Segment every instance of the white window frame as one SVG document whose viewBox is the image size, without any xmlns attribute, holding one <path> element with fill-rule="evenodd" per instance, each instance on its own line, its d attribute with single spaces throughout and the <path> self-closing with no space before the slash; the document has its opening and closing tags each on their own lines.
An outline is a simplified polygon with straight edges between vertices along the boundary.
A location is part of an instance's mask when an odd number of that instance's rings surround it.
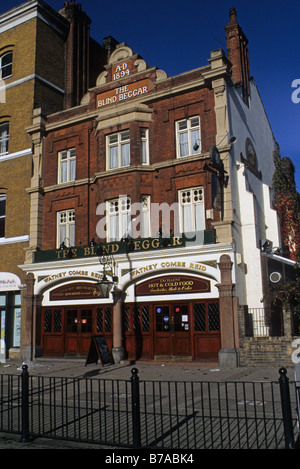
<svg viewBox="0 0 300 469">
<path fill-rule="evenodd" d="M 123 238 L 130 236 L 131 224 L 131 200 L 129 196 L 122 196 L 118 197 L 120 198 L 110 200 L 106 202 L 107 206 L 106 212 L 107 214 L 107 241 L 119 241 Z"/>
<path fill-rule="evenodd" d="M 7 52 L 0 57 L 0 79 L 3 80 L 8 78 L 12 76 L 12 69 L 13 59 L 13 55 L 12 51 L 8 51 L 10 52 Z M 11 56 L 11 60 L 8 63 L 4 64 L 3 63 L 4 59 L 8 56 Z M 11 73 L 6 74 L 2 72 L 9 67 L 11 68 Z"/>
<path fill-rule="evenodd" d="M 71 148 L 73 149 L 64 150 L 58 153 L 58 184 L 74 181 L 76 178 L 76 152 L 75 148 Z"/>
<path fill-rule="evenodd" d="M 151 204 L 150 203 L 150 196 L 148 195 L 141 195 L 140 206 L 140 234 L 141 238 L 146 238 L 151 237 L 151 225 L 150 208 Z"/>
<path fill-rule="evenodd" d="M 9 133 L 9 124 L 8 122 L 4 122 L 0 124 L 0 156 L 3 156 L 8 154 Z"/>
<path fill-rule="evenodd" d="M 205 230 L 206 223 L 205 214 L 204 191 L 203 186 L 194 187 L 188 188 L 178 191 L 179 211 L 180 209 L 179 217 L 180 225 L 180 229 L 181 233 L 195 232 Z"/>
<path fill-rule="evenodd" d="M 68 210 L 64 210 L 57 213 L 57 249 L 64 243 L 65 247 L 70 247 L 75 246 L 75 209 L 70 209 Z"/>
<path fill-rule="evenodd" d="M 109 135 L 106 138 L 107 170 L 120 168 L 130 166 L 130 161 L 131 157 L 130 152 L 130 133 L 129 129 L 124 131 L 120 132 Z"/>
<path fill-rule="evenodd" d="M 3 214 L 2 215 L 0 211 L 0 214 L 1 224 L 3 220 L 4 230 L 3 228 L 4 234 L 4 236 L 1 236 L 0 238 L 3 239 L 5 238 L 5 231 L 6 213 L 6 204 L 7 196 L 4 194 L 0 194 L 0 202 L 4 202 L 3 206 L 4 206 Z"/>
<path fill-rule="evenodd" d="M 141 158 L 141 164 L 144 165 L 149 165 L 149 129 L 145 128 L 141 128 L 140 131 L 140 138 Z"/>
<path fill-rule="evenodd" d="M 201 153 L 201 140 L 200 117 L 198 116 L 193 116 L 187 119 L 183 119 L 176 122 L 176 138 L 177 158 L 181 158 Z M 194 149 L 194 144 L 198 144 L 198 148 Z"/>
</svg>

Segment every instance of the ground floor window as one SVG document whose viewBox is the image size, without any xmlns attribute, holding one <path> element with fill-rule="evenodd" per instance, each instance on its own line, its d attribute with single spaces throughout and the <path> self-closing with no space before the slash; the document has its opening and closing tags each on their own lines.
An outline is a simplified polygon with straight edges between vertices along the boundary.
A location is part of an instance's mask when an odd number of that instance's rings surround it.
<svg viewBox="0 0 300 469">
<path fill-rule="evenodd" d="M 20 347 L 21 318 L 21 296 L 20 292 L 2 292 L 0 295 L 0 306 L 1 328 L 1 340 L 6 344 L 6 350 L 12 347 Z"/>
<path fill-rule="evenodd" d="M 154 359 L 158 357 L 189 357 L 196 360 L 200 359 L 209 360 L 217 359 L 221 341 L 219 302 L 215 300 L 191 301 L 184 300 L 180 302 L 173 301 L 123 304 L 122 313 L 122 331 L 124 348 L 129 359 Z M 48 356 L 81 355 L 85 356 L 88 352 L 92 338 L 98 335 L 104 335 L 109 351 L 113 346 L 113 305 L 108 303 L 103 305 L 92 305 L 88 307 L 74 305 L 59 307 L 44 307 L 42 313 L 42 340 L 43 354 Z"/>
</svg>

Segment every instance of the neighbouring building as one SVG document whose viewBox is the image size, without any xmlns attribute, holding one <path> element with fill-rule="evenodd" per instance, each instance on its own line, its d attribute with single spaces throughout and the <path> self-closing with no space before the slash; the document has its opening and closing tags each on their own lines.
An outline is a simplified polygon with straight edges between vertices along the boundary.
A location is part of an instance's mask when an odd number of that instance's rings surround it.
<svg viewBox="0 0 300 469">
<path fill-rule="evenodd" d="M 40 118 L 35 108 L 41 108 L 46 115 L 78 104 L 78 95 L 83 95 L 95 80 L 90 62 L 92 58 L 99 74 L 100 62 L 105 63 L 106 50 L 88 37 L 90 20 L 75 2 L 65 2 L 64 8 L 58 13 L 41 0 L 30 0 L 8 11 L 0 16 L 0 214 L 0 304 L 1 330 L 1 358 L 20 356 L 21 341 L 31 341 L 30 332 L 20 318 L 25 316 L 21 299 L 22 289 L 25 285 L 25 272 L 18 266 L 31 260 L 39 233 L 39 225 L 37 221 L 42 215 L 40 199 L 43 189 L 39 179 L 42 169 L 43 161 L 36 161 L 36 155 L 31 151 L 39 145 L 34 135 L 27 132 L 27 127 L 32 126 L 33 110 L 35 119 Z M 78 36 L 78 31 L 82 32 L 81 39 L 76 45 L 83 60 L 77 61 L 74 44 Z"/>
<path fill-rule="evenodd" d="M 93 336 L 103 335 L 116 364 L 126 359 L 219 361 L 221 366 L 235 366 L 263 361 L 271 356 L 289 355 L 291 344 L 284 334 L 289 329 L 288 320 L 270 298 L 269 278 L 274 260 L 288 272 L 294 262 L 273 253 L 281 245 L 277 214 L 272 205 L 273 154 L 277 146 L 254 80 L 250 77 L 247 39 L 238 23 L 235 9 L 230 9 L 230 21 L 226 26 L 227 55 L 222 49 L 212 51 L 206 65 L 171 78 L 156 66 L 151 66 L 125 43 L 117 43 L 111 38 L 106 38 L 108 54 L 107 62 L 88 91 L 79 90 L 80 102 L 72 103 L 59 112 L 46 113 L 41 105 L 34 110 L 33 123 L 27 130 L 33 137 L 33 174 L 29 191 L 32 212 L 38 204 L 39 211 L 30 227 L 31 256 L 21 267 L 26 275 L 25 310 L 24 322 L 32 340 L 24 342 L 23 356 L 56 356 L 86 356 Z M 107 294 L 102 290 L 108 283 L 113 292 Z"/>
</svg>

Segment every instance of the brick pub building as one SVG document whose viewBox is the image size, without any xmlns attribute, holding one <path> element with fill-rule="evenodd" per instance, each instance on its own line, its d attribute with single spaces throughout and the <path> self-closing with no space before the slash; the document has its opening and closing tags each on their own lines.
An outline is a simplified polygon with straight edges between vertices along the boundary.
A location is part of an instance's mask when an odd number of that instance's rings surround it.
<svg viewBox="0 0 300 469">
<path fill-rule="evenodd" d="M 253 324 L 263 316 L 264 338 L 269 338 L 270 314 L 277 318 L 278 312 L 273 309 L 265 282 L 267 257 L 274 259 L 272 252 L 264 252 L 266 244 L 281 247 L 276 211 L 272 207 L 272 190 L 273 154 L 276 144 L 254 81 L 249 74 L 248 41 L 238 23 L 235 9 L 230 9 L 230 22 L 226 25 L 227 55 L 220 49 L 212 51 L 206 65 L 170 78 L 164 71 L 151 66 L 125 43 L 118 43 L 111 37 L 104 39 L 108 59 L 91 88 L 80 96 L 80 103 L 67 102 L 63 111 L 45 115 L 37 108 L 28 134 L 33 136 L 34 168 L 30 194 L 38 203 L 43 216 L 36 218 L 30 229 L 40 234 L 32 242 L 33 260 L 21 266 L 26 274 L 26 325 L 32 332 L 30 342 L 24 343 L 24 349 L 33 357 L 87 356 L 92 336 L 103 335 L 116 364 L 125 359 L 219 361 L 221 366 L 237 366 L 245 363 L 245 317 L 251 317 Z M 101 293 L 99 287 L 107 277 L 113 290 L 107 295 Z M 293 263 L 276 255 L 275 262 L 288 267 Z"/>
</svg>

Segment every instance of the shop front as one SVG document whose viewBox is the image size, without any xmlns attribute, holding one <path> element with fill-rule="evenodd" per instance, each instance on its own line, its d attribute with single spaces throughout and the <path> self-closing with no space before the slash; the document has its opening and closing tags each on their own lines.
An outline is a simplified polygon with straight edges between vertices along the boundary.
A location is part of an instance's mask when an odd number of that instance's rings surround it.
<svg viewBox="0 0 300 469">
<path fill-rule="evenodd" d="M 2 272 L 0 275 L 0 351 L 0 362 L 5 362 L 11 351 L 19 349 L 20 345 L 21 321 L 21 282 L 18 276 L 9 272 Z"/>
<path fill-rule="evenodd" d="M 99 287 L 103 274 L 97 258 L 65 260 L 63 268 L 58 262 L 35 265 L 35 270 L 28 273 L 31 279 L 33 311 L 36 346 L 40 348 L 42 356 L 55 357 L 87 357 L 92 337 L 99 335 L 104 335 L 109 351 L 117 347 L 123 349 L 122 359 L 137 360 L 184 360 L 217 361 L 222 347 L 222 287 L 222 278 L 219 262 L 220 255 L 186 255 L 168 252 L 168 256 L 156 252 L 150 261 L 148 256 L 133 256 L 129 260 L 127 255 L 121 255 L 115 260 L 118 296 L 102 297 Z M 232 264 L 228 255 L 230 268 Z"/>
</svg>

